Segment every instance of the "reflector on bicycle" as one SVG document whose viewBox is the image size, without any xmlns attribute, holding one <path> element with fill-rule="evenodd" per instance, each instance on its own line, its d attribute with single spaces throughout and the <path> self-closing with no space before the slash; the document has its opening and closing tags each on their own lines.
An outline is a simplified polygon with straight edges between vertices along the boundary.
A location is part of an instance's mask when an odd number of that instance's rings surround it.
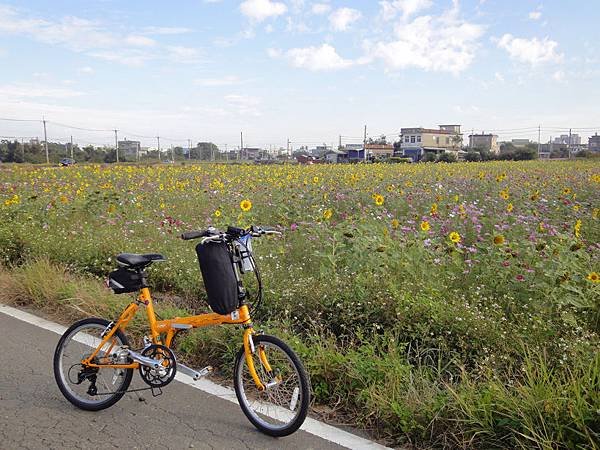
<svg viewBox="0 0 600 450">
<path fill-rule="evenodd" d="M 228 314 L 235 310 L 239 307 L 239 303 L 237 283 L 230 252 L 226 243 L 210 243 L 204 245 L 200 244 L 196 246 L 196 250 L 205 287 L 210 307 L 215 312 L 223 315 Z"/>
</svg>

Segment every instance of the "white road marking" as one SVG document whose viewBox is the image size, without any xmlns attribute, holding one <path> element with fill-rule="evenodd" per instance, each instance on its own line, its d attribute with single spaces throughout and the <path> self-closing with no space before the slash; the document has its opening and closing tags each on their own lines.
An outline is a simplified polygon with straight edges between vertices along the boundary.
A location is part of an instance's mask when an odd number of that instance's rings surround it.
<svg viewBox="0 0 600 450">
<path fill-rule="evenodd" d="M 307 417 L 301 428 L 302 430 L 326 440 L 351 449 L 364 450 L 389 449 L 387 447 L 311 418 Z M 231 389 L 217 384 L 205 378 L 195 381 L 189 376 L 178 372 L 175 378 L 177 381 L 222 399 L 238 404 L 235 392 Z M 0 313 L 2 313 L 43 329 L 62 335 L 68 329 L 66 327 L 39 317 L 32 314 L 6 305 L 0 304 Z"/>
</svg>

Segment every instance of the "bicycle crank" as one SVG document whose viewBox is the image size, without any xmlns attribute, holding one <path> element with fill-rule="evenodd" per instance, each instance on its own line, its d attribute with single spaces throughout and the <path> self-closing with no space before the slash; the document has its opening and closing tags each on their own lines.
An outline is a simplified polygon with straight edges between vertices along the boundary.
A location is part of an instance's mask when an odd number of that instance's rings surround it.
<svg viewBox="0 0 600 450">
<path fill-rule="evenodd" d="M 144 349 L 141 354 L 130 351 L 130 357 L 134 360 L 140 363 L 139 370 L 140 375 L 144 382 L 153 388 L 160 388 L 169 384 L 174 378 L 176 373 L 177 367 L 176 359 L 174 353 L 166 346 L 156 344 L 152 344 Z"/>
</svg>

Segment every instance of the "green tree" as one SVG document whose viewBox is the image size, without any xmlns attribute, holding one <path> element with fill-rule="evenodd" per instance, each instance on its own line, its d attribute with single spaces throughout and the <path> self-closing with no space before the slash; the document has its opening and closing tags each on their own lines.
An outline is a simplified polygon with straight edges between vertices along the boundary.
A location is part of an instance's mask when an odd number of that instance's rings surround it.
<svg viewBox="0 0 600 450">
<path fill-rule="evenodd" d="M 457 158 L 454 153 L 446 152 L 444 152 L 439 155 L 437 159 L 437 162 L 441 162 L 452 163 L 457 161 Z"/>
</svg>

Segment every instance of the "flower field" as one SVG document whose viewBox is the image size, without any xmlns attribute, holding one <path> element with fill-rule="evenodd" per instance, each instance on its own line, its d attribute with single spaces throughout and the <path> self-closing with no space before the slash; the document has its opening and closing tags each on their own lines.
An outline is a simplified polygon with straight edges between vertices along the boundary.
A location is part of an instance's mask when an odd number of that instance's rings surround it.
<svg viewBox="0 0 600 450">
<path fill-rule="evenodd" d="M 151 268 L 150 282 L 181 310 L 205 309 L 204 294 L 193 244 L 177 239 L 181 232 L 215 226 L 274 225 L 284 233 L 281 238 L 265 238 L 253 244 L 267 289 L 262 319 L 266 329 L 288 340 L 301 355 L 309 371 L 318 408 L 368 428 L 393 443 L 433 447 L 595 447 L 600 437 L 600 163 L 589 161 L 566 162 L 502 162 L 453 164 L 269 166 L 249 165 L 113 166 L 93 165 L 63 168 L 0 166 L 0 259 L 5 267 L 20 267 L 44 257 L 72 272 L 103 277 L 114 265 L 114 255 L 120 252 L 160 252 L 169 262 Z M 193 353 L 215 344 L 211 357 L 222 361 L 226 373 L 229 331 L 196 334 L 181 343 L 182 351 Z"/>
</svg>

